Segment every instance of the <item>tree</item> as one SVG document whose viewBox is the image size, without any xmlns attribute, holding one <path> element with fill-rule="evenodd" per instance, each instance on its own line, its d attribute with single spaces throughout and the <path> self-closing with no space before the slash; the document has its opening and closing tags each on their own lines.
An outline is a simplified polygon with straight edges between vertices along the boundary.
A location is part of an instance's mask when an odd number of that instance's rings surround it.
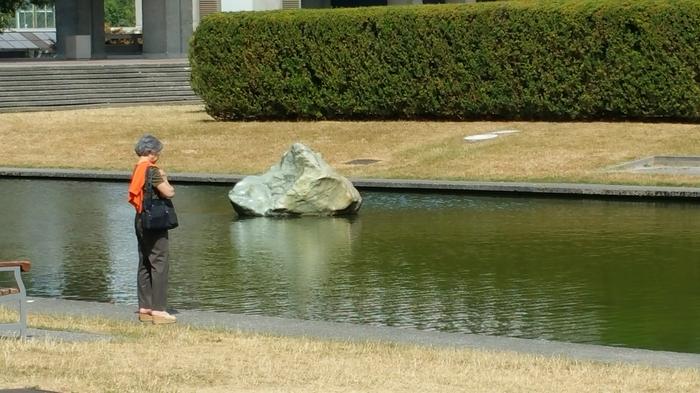
<svg viewBox="0 0 700 393">
<path fill-rule="evenodd" d="M 25 1 L 11 0 L 0 0 L 0 34 L 4 28 L 8 27 L 11 20 L 15 12 Z"/>
<path fill-rule="evenodd" d="M 0 0 L 0 13 L 5 14 L 10 14 L 14 13 L 17 9 L 25 3 L 25 1 L 23 0 Z"/>
<path fill-rule="evenodd" d="M 105 22 L 110 26 L 118 27 L 133 26 L 135 25 L 135 7 L 134 0 L 105 0 L 104 4 L 105 8 Z"/>
</svg>

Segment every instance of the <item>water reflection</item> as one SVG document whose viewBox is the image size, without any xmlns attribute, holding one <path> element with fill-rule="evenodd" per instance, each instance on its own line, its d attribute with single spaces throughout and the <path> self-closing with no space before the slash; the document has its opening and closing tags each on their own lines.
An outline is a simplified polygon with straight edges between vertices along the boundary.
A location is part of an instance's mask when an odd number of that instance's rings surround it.
<svg viewBox="0 0 700 393">
<path fill-rule="evenodd" d="M 334 267 L 343 274 L 334 275 L 326 289 L 323 314 L 363 323 L 418 327 L 428 329 L 546 338 L 574 337 L 588 341 L 597 341 L 600 336 L 600 320 L 597 316 L 597 307 L 588 294 L 586 285 L 574 277 L 575 273 L 565 267 L 568 244 L 563 246 L 552 240 L 539 238 L 535 230 L 539 224 L 528 215 L 535 213 L 531 208 L 514 201 L 513 210 L 480 208 L 467 213 L 448 209 L 440 212 L 417 210 L 398 212 L 393 209 L 372 212 L 361 217 L 362 229 L 353 250 L 361 259 L 346 259 Z M 465 205 L 471 205 L 473 201 L 466 200 Z"/>
<path fill-rule="evenodd" d="M 231 244 L 236 253 L 237 260 L 236 267 L 238 273 L 251 279 L 261 278 L 266 282 L 268 277 L 277 277 L 277 281 L 282 282 L 288 299 L 284 300 L 296 310 L 296 315 L 306 315 L 312 305 L 316 289 L 327 282 L 331 265 L 340 261 L 352 259 L 352 250 L 353 232 L 359 230 L 359 220 L 341 217 L 304 217 L 279 219 L 273 218 L 258 218 L 238 220 L 231 224 Z"/>
<path fill-rule="evenodd" d="M 13 187 L 7 187 L 5 181 L 0 189 L 0 201 L 3 205 L 2 225 L 4 232 L 0 242 L 0 258 L 5 259 L 27 258 L 35 262 L 29 280 L 29 286 L 33 291 L 51 296 L 79 299 L 87 296 L 100 301 L 111 301 L 114 273 L 112 263 L 115 259 L 109 251 L 112 246 L 119 246 L 124 232 L 120 230 L 116 237 L 110 231 L 114 230 L 115 215 L 123 216 L 124 212 L 119 206 L 120 198 L 101 185 L 93 187 L 88 183 L 69 182 L 61 183 L 24 181 L 12 181 Z M 105 208 L 113 205 L 115 209 Z"/>
<path fill-rule="evenodd" d="M 358 230 L 359 220 L 353 223 L 353 219 L 340 217 L 325 217 L 321 218 L 306 217 L 282 219 L 261 218 L 238 220 L 231 224 L 231 233 L 232 245 L 238 252 L 238 256 L 244 264 L 259 265 L 268 261 L 273 264 L 276 270 L 282 269 L 292 276 L 297 277 L 302 285 L 323 281 L 328 272 L 328 265 L 335 261 L 350 258 L 354 230 Z"/>
<path fill-rule="evenodd" d="M 700 293 L 697 289 L 700 273 L 696 250 L 700 249 L 700 210 L 696 204 L 480 197 L 419 194 L 365 193 L 363 210 L 356 218 L 237 219 L 226 197 L 229 187 L 179 186 L 176 201 L 181 227 L 171 233 L 171 268 L 170 304 L 175 307 L 432 329 L 660 349 L 700 353 Z M 14 180 L 0 179 L 0 259 L 32 259 L 34 268 L 25 277 L 30 294 L 135 304 L 136 240 L 133 231 L 133 210 L 125 201 L 126 184 Z"/>
</svg>

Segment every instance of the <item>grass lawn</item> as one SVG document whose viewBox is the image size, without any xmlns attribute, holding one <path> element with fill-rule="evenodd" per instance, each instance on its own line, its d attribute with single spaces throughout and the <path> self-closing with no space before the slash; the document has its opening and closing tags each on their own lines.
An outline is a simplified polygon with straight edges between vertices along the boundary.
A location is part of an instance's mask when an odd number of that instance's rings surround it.
<svg viewBox="0 0 700 393">
<path fill-rule="evenodd" d="M 645 175 L 607 172 L 605 168 L 627 161 L 654 155 L 700 155 L 700 124 L 580 122 L 466 122 L 384 121 L 350 122 L 325 121 L 317 122 L 215 122 L 198 106 L 143 106 L 114 108 L 0 114 L 0 166 L 131 170 L 134 160 L 133 145 L 142 134 L 150 132 L 162 139 L 166 145 L 161 165 L 170 172 L 201 172 L 235 174 L 255 174 L 267 170 L 293 142 L 302 142 L 321 153 L 329 163 L 347 177 L 469 180 L 478 181 L 536 181 L 699 186 L 700 178 L 680 175 Z M 503 129 L 516 129 L 522 132 L 477 143 L 464 142 L 465 136 Z M 350 165 L 345 162 L 360 158 L 381 160 L 372 165 Z"/>
<path fill-rule="evenodd" d="M 111 341 L 64 343 L 46 340 L 26 341 L 0 338 L 0 388 L 31 387 L 62 392 L 345 392 L 553 392 L 652 392 L 683 393 L 700 391 L 700 369 L 674 370 L 631 365 L 613 365 L 511 353 L 498 353 L 460 349 L 426 347 L 369 342 L 357 343 L 248 334 L 231 331 L 195 329 L 181 325 L 158 326 L 102 319 L 30 315 L 30 323 L 33 327 L 102 333 L 113 337 Z M 0 307 L 0 320 L 12 317 L 10 312 Z"/>
</svg>

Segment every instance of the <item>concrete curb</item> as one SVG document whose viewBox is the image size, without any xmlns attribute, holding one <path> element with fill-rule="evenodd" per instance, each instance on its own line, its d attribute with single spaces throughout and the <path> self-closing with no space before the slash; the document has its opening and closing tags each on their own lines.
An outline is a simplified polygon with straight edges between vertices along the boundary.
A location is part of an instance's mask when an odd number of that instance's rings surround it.
<svg viewBox="0 0 700 393">
<path fill-rule="evenodd" d="M 599 197 L 652 199 L 656 198 L 673 199 L 700 200 L 700 187 L 668 187 L 565 183 L 488 182 L 425 180 L 391 179 L 372 179 L 350 178 L 354 185 L 362 190 L 442 192 L 457 193 L 473 193 L 549 195 L 571 197 Z M 124 171 L 100 171 L 68 169 L 24 168 L 0 167 L 0 178 L 56 179 L 67 180 L 116 181 L 128 181 L 132 173 Z M 172 173 L 168 176 L 174 183 L 193 184 L 221 184 L 232 185 L 241 180 L 245 175 L 202 174 L 196 173 Z"/>
<path fill-rule="evenodd" d="M 104 341 L 111 341 L 113 337 L 111 336 L 101 334 L 65 331 L 38 329 L 29 328 L 27 332 L 25 339 L 30 340 L 40 340 L 38 341 L 49 340 L 67 342 L 81 342 Z M 4 331 L 0 333 L 0 338 L 19 338 L 19 332 L 8 332 Z"/>
<path fill-rule="evenodd" d="M 610 363 L 628 363 L 667 368 L 691 368 L 700 369 L 700 354 L 680 353 L 571 343 L 469 334 L 426 331 L 409 328 L 399 328 L 319 321 L 312 321 L 207 311 L 177 310 L 178 323 L 200 328 L 217 328 L 252 333 L 294 337 L 304 337 L 355 342 L 377 341 L 413 345 L 440 347 L 453 347 L 492 351 L 505 351 Z M 29 313 L 35 313 L 55 315 L 103 317 L 109 319 L 137 321 L 137 306 L 46 298 L 30 298 Z"/>
</svg>

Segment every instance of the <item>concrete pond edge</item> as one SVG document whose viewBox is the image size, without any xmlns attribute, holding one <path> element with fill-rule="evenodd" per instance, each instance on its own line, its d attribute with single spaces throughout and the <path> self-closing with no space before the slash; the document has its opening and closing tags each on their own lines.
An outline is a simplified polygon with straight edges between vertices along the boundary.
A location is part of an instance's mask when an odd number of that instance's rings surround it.
<svg viewBox="0 0 700 393">
<path fill-rule="evenodd" d="M 645 366 L 680 369 L 700 369 L 700 354 L 672 352 L 552 341 L 546 340 L 420 330 L 413 328 L 394 327 L 299 319 L 209 311 L 171 309 L 170 312 L 177 316 L 178 324 L 207 329 L 212 328 L 285 337 L 300 337 L 338 341 L 360 342 L 379 342 L 442 348 L 458 348 L 502 352 L 508 352 L 614 364 L 635 364 Z M 133 322 L 138 325 L 137 305 L 107 303 L 49 298 L 29 297 L 28 312 L 47 315 L 79 317 L 86 316 Z"/>
<path fill-rule="evenodd" d="M 387 179 L 349 178 L 356 188 L 363 190 L 418 192 L 509 194 L 543 196 L 646 199 L 671 199 L 700 200 L 700 187 L 645 186 L 571 183 L 490 182 L 433 180 Z M 0 178 L 47 179 L 66 180 L 127 182 L 132 174 L 126 171 L 108 171 L 65 169 L 0 167 Z M 168 175 L 173 183 L 192 184 L 233 185 L 241 180 L 245 175 L 204 174 L 200 173 L 172 173 Z"/>
</svg>

